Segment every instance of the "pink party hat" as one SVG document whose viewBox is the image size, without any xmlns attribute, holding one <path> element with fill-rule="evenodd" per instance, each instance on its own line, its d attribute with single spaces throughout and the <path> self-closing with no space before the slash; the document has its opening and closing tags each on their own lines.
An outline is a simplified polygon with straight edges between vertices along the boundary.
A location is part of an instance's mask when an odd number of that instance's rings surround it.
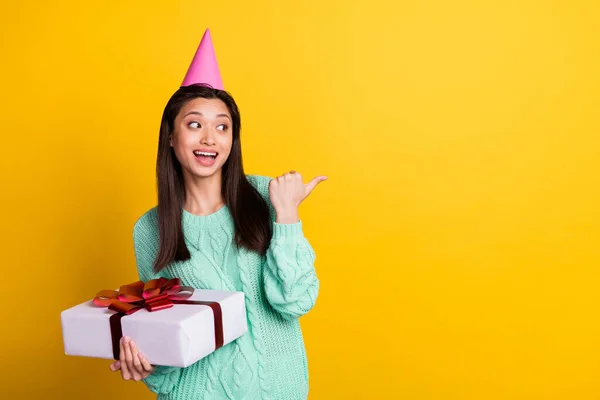
<svg viewBox="0 0 600 400">
<path fill-rule="evenodd" d="M 224 88 L 217 61 L 209 29 L 206 29 L 198 48 L 191 63 L 181 86 L 186 86 L 194 84 L 207 84 L 216 89 L 224 90 Z"/>
</svg>

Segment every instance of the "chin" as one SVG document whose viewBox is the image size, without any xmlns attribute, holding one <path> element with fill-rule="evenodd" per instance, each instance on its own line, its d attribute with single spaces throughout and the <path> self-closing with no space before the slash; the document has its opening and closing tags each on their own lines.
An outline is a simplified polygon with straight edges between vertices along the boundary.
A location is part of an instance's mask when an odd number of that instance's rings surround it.
<svg viewBox="0 0 600 400">
<path fill-rule="evenodd" d="M 222 172 L 222 168 L 220 167 L 211 167 L 209 168 L 205 167 L 201 167 L 203 168 L 194 168 L 194 170 L 190 171 L 189 171 L 194 178 L 207 178 L 212 177 L 216 175 L 220 176 Z"/>
</svg>

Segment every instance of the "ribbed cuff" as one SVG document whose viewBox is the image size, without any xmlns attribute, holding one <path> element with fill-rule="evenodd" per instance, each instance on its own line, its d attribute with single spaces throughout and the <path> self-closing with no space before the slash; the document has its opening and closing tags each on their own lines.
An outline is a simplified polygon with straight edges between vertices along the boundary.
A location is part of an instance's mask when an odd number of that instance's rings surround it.
<svg viewBox="0 0 600 400">
<path fill-rule="evenodd" d="M 162 366 L 156 366 L 155 370 L 152 375 L 157 375 L 155 376 L 161 375 L 165 375 L 170 373 L 178 369 L 178 367 Z"/>
<path fill-rule="evenodd" d="M 157 394 L 166 394 L 172 392 L 177 384 L 180 374 L 178 370 L 181 368 L 175 367 L 157 366 L 154 372 L 150 375 L 142 380 L 148 387 L 151 391 Z"/>
<path fill-rule="evenodd" d="M 290 224 L 280 224 L 275 222 L 274 224 L 273 239 L 284 238 L 295 238 L 302 237 L 303 233 L 302 228 L 302 221 L 298 221 L 298 222 Z"/>
</svg>

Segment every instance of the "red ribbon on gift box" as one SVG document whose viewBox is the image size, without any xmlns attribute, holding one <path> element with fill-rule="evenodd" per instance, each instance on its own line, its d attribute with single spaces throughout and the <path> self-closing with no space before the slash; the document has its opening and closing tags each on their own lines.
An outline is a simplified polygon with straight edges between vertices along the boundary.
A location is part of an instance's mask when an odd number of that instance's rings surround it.
<svg viewBox="0 0 600 400">
<path fill-rule="evenodd" d="M 121 320 L 124 316 L 132 314 L 144 308 L 151 312 L 163 310 L 171 307 L 175 304 L 200 305 L 206 305 L 212 308 L 214 316 L 215 350 L 223 346 L 224 338 L 221 306 L 218 302 L 208 301 L 188 300 L 194 292 L 194 288 L 187 286 L 182 286 L 179 278 L 168 279 L 162 277 L 145 282 L 139 281 L 121 286 L 118 291 L 112 290 L 101 290 L 92 301 L 98 306 L 105 307 L 116 312 L 109 319 L 110 323 L 113 354 L 115 360 L 120 358 L 120 340 L 122 336 Z"/>
</svg>

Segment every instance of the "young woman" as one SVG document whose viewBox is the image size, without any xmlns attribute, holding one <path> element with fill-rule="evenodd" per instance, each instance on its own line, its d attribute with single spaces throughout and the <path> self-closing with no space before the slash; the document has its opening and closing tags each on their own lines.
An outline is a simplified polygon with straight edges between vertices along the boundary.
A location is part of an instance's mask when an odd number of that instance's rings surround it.
<svg viewBox="0 0 600 400">
<path fill-rule="evenodd" d="M 120 359 L 111 364 L 112 371 L 120 370 L 124 380 L 143 381 L 161 399 L 262 399 L 285 400 L 306 399 L 308 391 L 307 359 L 298 318 L 313 308 L 320 287 L 313 264 L 315 255 L 303 232 L 297 207 L 325 177 L 320 176 L 305 184 L 299 173 L 292 171 L 273 179 L 244 173 L 240 139 L 240 114 L 233 98 L 226 91 L 195 84 L 178 89 L 166 105 L 161 124 L 157 159 L 158 205 L 141 216 L 134 226 L 134 247 L 140 279 L 144 281 L 159 277 L 180 277 L 184 285 L 200 289 L 213 289 L 245 292 L 249 332 L 187 368 L 151 366 L 129 338 L 122 339 Z"/>
</svg>

